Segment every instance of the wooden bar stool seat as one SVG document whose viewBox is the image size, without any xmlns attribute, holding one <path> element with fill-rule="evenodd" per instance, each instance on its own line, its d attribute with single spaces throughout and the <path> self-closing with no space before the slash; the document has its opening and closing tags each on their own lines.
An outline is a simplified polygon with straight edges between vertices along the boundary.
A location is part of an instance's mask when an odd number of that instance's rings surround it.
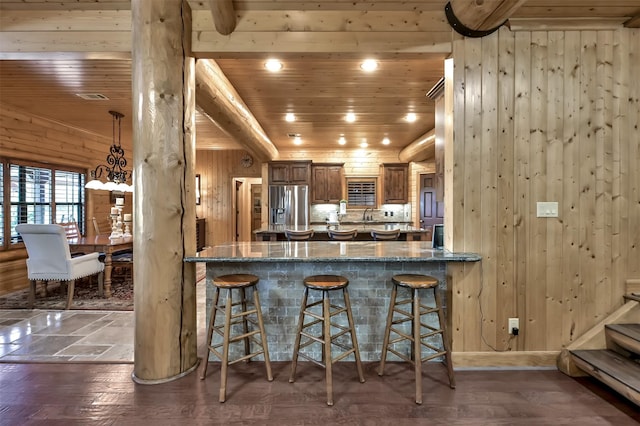
<svg viewBox="0 0 640 426">
<path fill-rule="evenodd" d="M 316 275 L 307 277 L 303 281 L 305 288 L 302 301 L 298 324 L 293 356 L 291 372 L 289 382 L 294 383 L 298 356 L 302 357 L 325 368 L 327 400 L 327 405 L 333 406 L 332 368 L 332 364 L 354 353 L 354 355 L 359 379 L 361 383 L 365 382 L 358 346 L 355 329 L 347 287 L 349 283 L 348 279 L 342 276 L 334 275 Z M 318 360 L 299 350 L 314 343 L 320 343 L 322 347 L 322 360 Z M 342 290 L 344 301 L 344 306 L 339 306 L 331 303 L 329 297 L 329 291 Z M 322 291 L 322 299 L 314 302 L 308 303 L 309 290 Z M 333 317 L 345 313 L 347 317 L 348 327 L 331 321 Z M 313 330 L 306 330 L 318 324 L 322 324 L 322 331 L 320 335 L 312 334 Z M 346 334 L 350 335 L 351 345 L 346 344 L 338 338 Z M 345 351 L 334 356 L 332 346 L 336 346 Z M 322 305 L 322 311 L 312 310 L 317 305 Z M 305 316 L 311 317 L 311 322 L 305 323 Z M 336 334 L 331 334 L 332 327 L 339 330 Z M 307 340 L 301 343 L 303 335 Z"/>
<path fill-rule="evenodd" d="M 213 283 L 216 289 L 212 303 L 207 334 L 207 346 L 208 350 L 200 378 L 205 379 L 207 370 L 209 353 L 216 355 L 221 361 L 221 381 L 219 397 L 219 402 L 225 402 L 226 398 L 227 370 L 228 366 L 241 361 L 248 361 L 255 356 L 263 355 L 267 374 L 268 381 L 273 381 L 264 326 L 256 284 L 260 281 L 257 276 L 249 274 L 230 274 L 214 278 Z M 244 342 L 244 356 L 231 361 L 229 359 L 229 348 L 231 343 Z M 215 324 L 216 314 L 219 310 L 224 314 L 224 321 L 219 326 Z M 227 289 L 227 297 L 223 304 L 219 304 L 220 291 Z M 222 337 L 222 341 L 216 344 L 212 341 L 214 332 Z M 239 290 L 240 300 L 233 301 L 232 290 Z M 248 288 L 253 289 L 253 300 L 248 298 L 246 292 Z M 251 343 L 254 343 L 255 351 L 251 353 Z M 242 330 L 235 334 L 231 334 L 237 331 L 241 326 Z M 256 338 L 259 333 L 260 339 Z M 248 324 L 252 325 L 251 330 Z"/>
<path fill-rule="evenodd" d="M 416 386 L 415 401 L 418 405 L 422 403 L 422 362 L 444 356 L 451 388 L 455 388 L 455 381 L 446 324 L 441 296 L 437 289 L 439 281 L 432 276 L 416 274 L 400 274 L 392 277 L 393 288 L 391 296 L 385 331 L 380 365 L 378 375 L 383 376 L 387 353 L 391 352 L 400 358 L 414 365 Z M 419 296 L 419 290 L 432 290 L 436 306 L 429 306 L 422 303 Z M 394 348 L 394 345 L 405 340 L 411 341 L 410 357 Z M 439 327 L 434 327 L 423 322 L 422 316 L 437 313 Z M 397 300 L 398 287 L 404 287 L 410 289 L 411 299 Z M 426 339 L 439 335 L 442 340 L 443 350 L 431 344 Z M 411 335 L 396 326 L 411 321 Z M 430 353 L 423 357 L 422 352 L 423 346 L 429 349 Z M 399 337 L 391 339 L 391 332 Z M 409 305 L 408 309 L 402 305 Z M 396 320 L 393 313 L 397 314 Z"/>
</svg>

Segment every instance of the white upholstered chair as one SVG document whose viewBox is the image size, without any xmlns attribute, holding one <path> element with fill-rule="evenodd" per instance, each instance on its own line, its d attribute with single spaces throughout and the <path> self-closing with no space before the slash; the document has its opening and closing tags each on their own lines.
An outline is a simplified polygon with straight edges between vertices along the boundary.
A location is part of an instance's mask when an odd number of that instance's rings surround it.
<svg viewBox="0 0 640 426">
<path fill-rule="evenodd" d="M 28 277 L 30 284 L 29 304 L 32 309 L 35 299 L 37 281 L 59 281 L 67 283 L 67 297 L 66 310 L 71 307 L 76 279 L 98 274 L 99 292 L 103 294 L 103 276 L 104 264 L 98 260 L 99 252 L 91 253 L 75 257 L 71 257 L 70 251 L 65 230 L 62 226 L 53 224 L 19 224 L 15 228 L 24 241 L 28 255 L 27 263 Z"/>
</svg>

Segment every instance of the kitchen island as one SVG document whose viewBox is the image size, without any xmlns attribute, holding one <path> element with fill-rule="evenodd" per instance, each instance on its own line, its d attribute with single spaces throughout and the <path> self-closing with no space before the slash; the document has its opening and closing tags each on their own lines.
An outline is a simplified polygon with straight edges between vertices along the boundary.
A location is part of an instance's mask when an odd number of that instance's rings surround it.
<svg viewBox="0 0 640 426">
<path fill-rule="evenodd" d="M 319 241 L 329 241 L 328 230 L 350 230 L 355 229 L 359 232 L 355 240 L 362 241 L 372 241 L 371 231 L 378 230 L 391 230 L 398 229 L 400 233 L 399 241 L 425 241 L 430 240 L 431 231 L 426 229 L 418 228 L 406 223 L 397 223 L 361 222 L 359 223 L 353 223 L 312 225 L 299 227 L 293 227 L 289 228 L 284 225 L 271 225 L 265 228 L 258 229 L 254 232 L 258 241 L 281 241 L 286 240 L 285 233 L 285 229 L 305 230 L 310 229 L 314 229 L 314 235 L 310 240 Z"/>
<path fill-rule="evenodd" d="M 361 242 L 315 241 L 279 242 L 244 242 L 223 244 L 203 250 L 193 257 L 184 258 L 186 262 L 206 262 L 207 298 L 207 316 L 210 310 L 214 290 L 211 282 L 213 277 L 226 274 L 249 273 L 257 275 L 260 279 L 258 286 L 271 359 L 275 361 L 283 361 L 291 359 L 303 288 L 303 277 L 318 274 L 340 274 L 350 279 L 349 290 L 361 356 L 364 361 L 378 361 L 381 353 L 386 316 L 392 287 L 390 279 L 396 273 L 415 273 L 432 275 L 440 280 L 439 291 L 446 291 L 446 271 L 448 262 L 476 262 L 482 260 L 479 255 L 471 253 L 457 253 L 431 249 L 428 242 L 411 241 Z M 317 344 L 316 354 L 320 356 L 320 348 Z"/>
</svg>

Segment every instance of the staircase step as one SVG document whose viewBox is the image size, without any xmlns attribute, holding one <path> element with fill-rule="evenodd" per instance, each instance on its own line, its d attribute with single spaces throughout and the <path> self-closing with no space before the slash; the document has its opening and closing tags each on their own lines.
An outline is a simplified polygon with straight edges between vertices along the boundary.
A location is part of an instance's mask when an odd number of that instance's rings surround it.
<svg viewBox="0 0 640 426">
<path fill-rule="evenodd" d="M 613 389 L 628 399 L 636 405 L 640 406 L 640 364 L 623 356 L 612 350 L 605 349 L 601 350 L 577 350 L 571 351 L 572 357 L 577 366 Z"/>
<path fill-rule="evenodd" d="M 605 329 L 608 343 L 611 341 L 628 351 L 636 355 L 640 355 L 640 324 L 606 324 Z"/>
</svg>

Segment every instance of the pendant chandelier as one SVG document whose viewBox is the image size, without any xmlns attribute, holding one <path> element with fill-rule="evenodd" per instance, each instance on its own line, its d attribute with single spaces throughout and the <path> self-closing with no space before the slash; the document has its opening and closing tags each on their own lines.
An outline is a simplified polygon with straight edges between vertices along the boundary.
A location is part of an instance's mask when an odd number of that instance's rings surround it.
<svg viewBox="0 0 640 426">
<path fill-rule="evenodd" d="M 128 178 L 132 176 L 130 171 L 126 170 L 127 161 L 124 155 L 124 151 L 121 146 L 121 119 L 125 116 L 117 111 L 108 111 L 112 116 L 113 135 L 112 142 L 109 153 L 106 158 L 106 164 L 99 164 L 94 170 L 90 172 L 91 180 L 84 187 L 88 189 L 106 190 L 111 191 L 133 192 L 133 186 L 127 184 Z M 104 173 L 107 182 L 103 183 L 100 179 Z M 117 127 L 117 141 L 116 138 L 116 125 Z"/>
</svg>

